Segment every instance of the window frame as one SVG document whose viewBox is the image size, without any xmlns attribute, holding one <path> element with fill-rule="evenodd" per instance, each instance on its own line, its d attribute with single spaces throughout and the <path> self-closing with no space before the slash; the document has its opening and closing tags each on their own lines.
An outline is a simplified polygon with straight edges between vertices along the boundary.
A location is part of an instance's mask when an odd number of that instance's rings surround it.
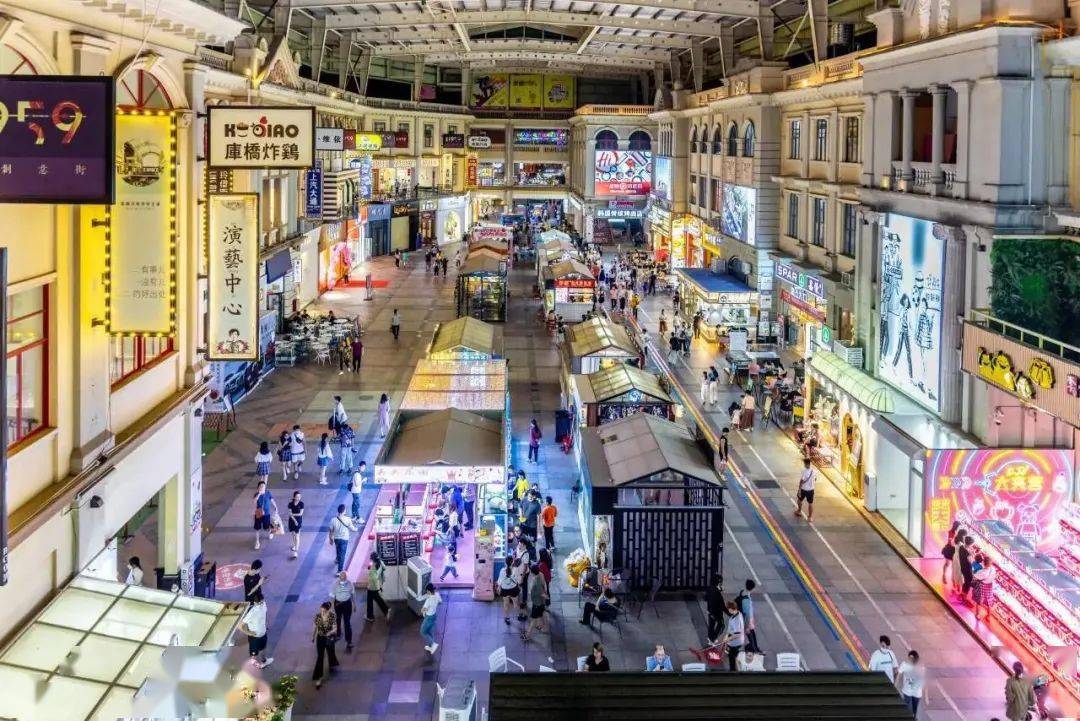
<svg viewBox="0 0 1080 721">
<path fill-rule="evenodd" d="M 789 130 L 788 149 L 789 151 L 788 160 L 801 160 L 801 143 L 802 139 L 801 128 L 801 124 L 802 118 L 791 118 L 789 121 Z"/>
<path fill-rule="evenodd" d="M 860 163 L 861 125 L 859 117 L 855 115 L 844 116 L 844 149 L 843 162 L 848 163 Z"/>
<path fill-rule="evenodd" d="M 114 336 L 110 338 L 110 360 L 109 373 L 111 390 L 115 391 L 122 387 L 135 378 L 158 365 L 176 352 L 175 343 L 175 336 Z M 124 369 L 122 344 L 128 340 L 132 341 L 134 364 L 131 369 Z M 165 346 L 152 357 L 147 357 L 146 346 L 148 340 L 164 340 Z M 116 357 L 116 346 L 119 342 L 121 346 L 121 372 L 119 376 L 113 376 L 113 362 Z"/>
<path fill-rule="evenodd" d="M 11 394 L 11 381 L 15 383 L 15 408 L 7 410 L 9 424 L 13 422 L 13 429 L 9 425 L 7 449 L 9 453 L 18 448 L 26 445 L 50 429 L 51 394 L 50 377 L 50 315 L 51 311 L 50 294 L 51 283 L 43 285 L 8 295 L 6 299 L 8 312 L 10 312 L 12 298 L 23 293 L 41 292 L 41 309 L 13 318 L 5 318 L 5 335 L 12 324 L 40 315 L 42 333 L 41 338 L 18 348 L 6 351 L 7 371 L 9 375 L 7 393 Z M 21 433 L 22 421 L 23 376 L 22 367 L 23 356 L 40 348 L 41 357 L 40 382 L 41 418 L 38 426 L 25 433 Z"/>
<path fill-rule="evenodd" d="M 753 121 L 747 121 L 743 131 L 742 146 L 742 157 L 754 157 L 756 145 L 756 129 Z"/>
<path fill-rule="evenodd" d="M 816 162 L 823 162 L 828 161 L 828 118 L 820 118 L 815 118 L 814 131 L 814 151 L 811 159 Z"/>
<path fill-rule="evenodd" d="M 828 205 L 827 198 L 819 196 L 811 196 L 811 226 L 810 243 L 815 246 L 824 248 L 827 229 L 827 213 Z"/>
<path fill-rule="evenodd" d="M 798 193 L 793 192 L 788 194 L 787 225 L 788 236 L 796 240 L 800 240 L 799 228 L 800 214 L 800 197 Z"/>
<path fill-rule="evenodd" d="M 727 137 L 727 157 L 738 157 L 738 150 L 740 143 L 738 127 L 733 121 L 729 126 Z"/>
<path fill-rule="evenodd" d="M 842 207 L 841 216 L 841 225 L 842 229 L 840 254 L 851 258 L 855 257 L 857 243 L 858 229 L 858 222 L 857 205 L 853 203 L 841 203 Z"/>
</svg>

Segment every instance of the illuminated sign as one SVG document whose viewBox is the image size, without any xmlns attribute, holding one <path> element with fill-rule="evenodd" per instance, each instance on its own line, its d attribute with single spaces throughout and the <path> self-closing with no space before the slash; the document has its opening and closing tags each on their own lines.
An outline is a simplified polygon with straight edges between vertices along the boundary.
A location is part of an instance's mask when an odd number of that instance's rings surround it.
<svg viewBox="0 0 1080 721">
<path fill-rule="evenodd" d="M 315 149 L 327 151 L 340 151 L 345 149 L 345 129 L 320 127 L 316 129 L 316 134 Z"/>
<path fill-rule="evenodd" d="M 750 245 L 755 245 L 756 239 L 756 190 L 752 188 L 725 183 L 722 192 L 722 206 L 720 228 L 723 233 Z"/>
<path fill-rule="evenodd" d="M 356 129 L 343 129 L 343 145 L 345 150 L 355 150 L 356 146 Z"/>
<path fill-rule="evenodd" d="M 392 147 L 400 149 L 407 148 L 409 147 L 409 132 L 406 130 L 400 130 L 393 133 L 394 142 Z"/>
<path fill-rule="evenodd" d="M 925 467 L 926 490 L 923 555 L 936 557 L 946 542 L 948 530 L 955 520 L 967 528 L 978 522 L 997 521 L 1011 534 L 1022 537 L 1040 552 L 1055 552 L 1061 543 L 1060 519 L 1070 499 L 1073 479 L 1072 451 L 1048 449 L 976 449 L 927 451 Z"/>
<path fill-rule="evenodd" d="M 209 274 L 207 359 L 212 360 L 257 360 L 259 351 L 258 324 L 258 272 L 259 196 L 253 193 L 238 193 L 208 196 L 208 264 Z"/>
<path fill-rule="evenodd" d="M 442 147 L 448 149 L 457 149 L 464 148 L 465 144 L 465 138 L 464 134 L 458 133 L 447 133 L 442 135 L 441 140 Z"/>
<path fill-rule="evenodd" d="M 823 300 L 826 299 L 826 294 L 823 281 L 818 277 L 807 274 L 790 265 L 778 262 L 775 266 L 775 276 L 793 285 L 804 289 L 813 295 Z"/>
<path fill-rule="evenodd" d="M 177 231 L 176 204 L 176 126 L 174 115 L 156 112 L 128 114 L 118 110 L 116 120 L 117 141 L 115 205 L 106 207 L 106 329 L 113 335 L 167 335 L 176 332 L 176 253 Z"/>
<path fill-rule="evenodd" d="M 375 465 L 373 479 L 376 484 L 397 483 L 453 485 L 458 484 L 473 484 L 504 483 L 504 466 L 448 466 L 444 465 L 422 466 L 397 466 Z"/>
<path fill-rule="evenodd" d="M 647 151 L 596 151 L 594 167 L 595 174 L 594 187 L 595 195 L 601 196 L 616 195 L 646 195 L 650 192 L 652 173 L 651 152 Z"/>
<path fill-rule="evenodd" d="M 782 300 L 792 306 L 802 311 L 819 322 L 825 322 L 826 318 L 826 312 L 816 307 L 807 299 L 800 298 L 786 289 L 782 289 L 780 295 Z"/>
<path fill-rule="evenodd" d="M 418 207 L 410 203 L 397 203 L 392 206 L 392 217 L 403 217 L 415 213 Z"/>
<path fill-rule="evenodd" d="M 316 160 L 312 169 L 306 171 L 305 184 L 305 217 L 312 219 L 322 218 L 323 208 L 323 174 L 322 161 Z"/>
<path fill-rule="evenodd" d="M 466 160 L 466 186 L 469 188 L 474 188 L 478 186 L 479 180 L 479 161 L 477 155 L 469 155 Z"/>
<path fill-rule="evenodd" d="M 595 208 L 595 217 L 602 219 L 643 219 L 645 215 L 644 209 L 626 208 L 615 209 L 609 208 Z"/>
<path fill-rule="evenodd" d="M 651 191 L 654 196 L 661 199 L 672 200 L 673 177 L 672 168 L 672 158 L 664 156 L 658 156 L 654 158 L 654 166 L 655 170 L 654 179 L 654 184 Z"/>
<path fill-rule="evenodd" d="M 0 77 L 0 203 L 81 203 L 110 204 L 114 198 L 113 156 L 114 152 L 114 79 L 107 77 L 8 75 Z"/>
<path fill-rule="evenodd" d="M 515 145 L 551 146 L 562 147 L 567 145 L 570 132 L 566 129 L 518 129 L 513 132 L 513 141 Z"/>
<path fill-rule="evenodd" d="M 372 152 L 381 150 L 384 146 L 384 139 L 383 134 L 377 133 L 356 133 L 355 138 L 355 149 L 359 151 L 365 151 Z M 390 147 L 393 147 L 391 143 Z"/>
<path fill-rule="evenodd" d="M 588 279 L 580 278 L 578 279 L 568 278 L 556 279 L 553 285 L 557 288 L 566 288 L 591 289 L 595 287 L 596 281 L 592 279 Z"/>
<path fill-rule="evenodd" d="M 315 142 L 315 108 L 309 107 L 208 106 L 207 111 L 208 162 L 211 168 L 309 168 L 313 165 Z"/>
<path fill-rule="evenodd" d="M 472 149 L 484 149 L 492 147 L 492 139 L 486 135 L 469 135 L 467 142 L 468 147 Z"/>
</svg>

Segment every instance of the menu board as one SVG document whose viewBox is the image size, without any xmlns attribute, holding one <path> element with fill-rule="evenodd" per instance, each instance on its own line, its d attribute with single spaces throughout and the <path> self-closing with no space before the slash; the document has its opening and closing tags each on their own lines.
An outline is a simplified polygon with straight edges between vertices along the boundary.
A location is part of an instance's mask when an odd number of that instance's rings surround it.
<svg viewBox="0 0 1080 721">
<path fill-rule="evenodd" d="M 392 566 L 400 565 L 400 550 L 399 535 L 396 528 L 392 526 L 387 530 L 376 530 L 375 544 L 376 552 L 381 560 L 385 565 Z"/>
<path fill-rule="evenodd" d="M 403 530 L 398 533 L 400 554 L 402 563 L 406 562 L 410 558 L 420 556 L 422 552 L 422 547 L 421 534 L 415 530 Z"/>
</svg>

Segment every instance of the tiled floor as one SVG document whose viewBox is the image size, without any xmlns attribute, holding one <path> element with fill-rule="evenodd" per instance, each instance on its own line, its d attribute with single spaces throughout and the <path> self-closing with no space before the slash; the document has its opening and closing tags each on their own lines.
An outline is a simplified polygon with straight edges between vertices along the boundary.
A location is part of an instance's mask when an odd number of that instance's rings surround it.
<svg viewBox="0 0 1080 721">
<path fill-rule="evenodd" d="M 314 657 L 311 618 L 331 587 L 334 555 L 324 535 L 337 503 L 346 501 L 345 477 L 332 474 L 330 486 L 320 486 L 310 469 L 298 482 L 272 478 L 271 487 L 282 505 L 294 488 L 302 490 L 309 512 L 298 560 L 291 560 L 286 539 L 278 539 L 254 553 L 250 529 L 253 458 L 259 440 L 268 439 L 287 423 L 325 424 L 333 394 L 343 395 L 351 419 L 358 423 L 358 447 L 370 464 L 379 447 L 374 408 L 380 392 L 389 392 L 397 403 L 437 321 L 453 318 L 453 282 L 424 275 L 422 261 L 409 271 L 396 270 L 388 259 L 376 259 L 368 269 L 376 280 L 389 281 L 369 303 L 358 288 L 332 291 L 320 302 L 340 315 L 359 315 L 365 327 L 363 369 L 355 375 L 327 367 L 305 366 L 277 369 L 237 408 L 239 428 L 205 459 L 204 499 L 209 532 L 204 541 L 205 555 L 220 565 L 264 560 L 270 615 L 270 650 L 276 661 L 265 674 L 298 673 L 302 679 L 294 719 L 434 719 L 436 685 L 461 674 L 477 680 L 480 698 L 484 699 L 490 651 L 505 645 L 509 657 L 533 671 L 542 665 L 569 670 L 600 636 L 576 622 L 579 610 L 576 594 L 567 584 L 557 556 L 551 631 L 525 644 L 493 603 L 473 601 L 468 591 L 446 591 L 437 629 L 441 647 L 433 659 L 424 652 L 416 618 L 402 607 L 388 623 L 365 624 L 356 613 L 356 650 L 348 655 L 339 643 L 340 670 L 317 692 L 309 680 Z M 898 651 L 915 645 L 930 663 L 933 697 L 922 718 L 986 720 L 999 713 L 1004 676 L 989 657 L 944 611 L 905 565 L 837 492 L 822 489 L 814 528 L 791 518 L 791 495 L 799 458 L 777 432 L 754 433 L 754 438 L 736 438 L 736 457 L 750 478 L 776 479 L 780 488 L 755 491 L 867 648 L 881 632 L 892 635 Z M 729 494 L 725 564 L 728 594 L 733 595 L 744 579 L 753 576 L 760 582 L 757 616 L 760 645 L 769 652 L 796 650 L 813 669 L 850 668 L 854 663 L 740 489 Z M 560 507 L 559 556 L 581 544 L 576 519 L 568 497 L 577 475 L 572 459 L 552 443 L 559 388 L 559 359 L 551 340 L 535 322 L 536 303 L 528 297 L 535 273 L 527 266 L 514 271 L 508 323 L 500 327 L 510 368 L 516 462 L 526 456 L 523 433 L 534 416 L 542 423 L 546 442 L 540 460 L 529 469 Z M 674 594 L 623 625 L 622 636 L 606 626 L 603 639 L 614 668 L 639 669 L 655 643 L 664 643 L 678 664 L 694 661 L 687 649 L 701 644 L 706 626 L 702 603 L 692 595 Z M 697 349 L 678 375 L 690 379 L 710 358 Z M 402 312 L 402 336 L 396 343 L 389 332 L 389 317 L 396 306 Z M 654 336 L 659 299 L 645 303 L 643 318 Z M 371 507 L 376 490 L 367 489 L 363 514 Z M 220 595 L 239 599 L 239 590 Z"/>
</svg>

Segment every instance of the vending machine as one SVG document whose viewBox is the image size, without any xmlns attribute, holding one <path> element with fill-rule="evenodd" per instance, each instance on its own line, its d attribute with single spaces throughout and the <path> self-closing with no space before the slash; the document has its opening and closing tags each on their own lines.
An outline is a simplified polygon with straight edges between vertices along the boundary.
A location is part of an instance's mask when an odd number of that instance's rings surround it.
<svg viewBox="0 0 1080 721">
<path fill-rule="evenodd" d="M 474 541 L 474 573 L 472 597 L 476 600 L 494 600 L 495 544 L 498 525 L 494 519 L 484 517 L 477 528 Z"/>
</svg>

